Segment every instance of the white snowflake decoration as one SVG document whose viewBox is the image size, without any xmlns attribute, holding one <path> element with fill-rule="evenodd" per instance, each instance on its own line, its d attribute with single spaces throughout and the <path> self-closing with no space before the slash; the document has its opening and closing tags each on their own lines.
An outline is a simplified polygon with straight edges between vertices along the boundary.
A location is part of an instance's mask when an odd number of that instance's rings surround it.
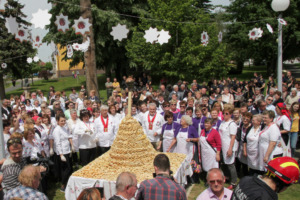
<svg viewBox="0 0 300 200">
<path fill-rule="evenodd" d="M 36 55 L 33 59 L 34 62 L 38 62 L 39 61 L 39 57 L 37 56 Z"/>
<path fill-rule="evenodd" d="M 150 27 L 149 29 L 145 31 L 145 33 L 144 37 L 146 40 L 146 42 L 155 43 L 156 43 L 158 39 L 159 33 L 157 30 L 157 28 L 154 28 Z"/>
<path fill-rule="evenodd" d="M 27 63 L 30 64 L 33 62 L 33 59 L 29 57 L 28 59 L 27 57 Z"/>
<path fill-rule="evenodd" d="M 162 29 L 159 33 L 158 39 L 158 43 L 162 44 L 161 45 L 165 43 L 168 43 L 168 40 L 172 37 L 169 35 L 169 31 L 165 31 Z"/>
<path fill-rule="evenodd" d="M 29 36 L 28 30 L 24 29 L 26 28 L 20 27 L 22 28 L 18 28 L 17 30 L 16 37 L 15 35 L 16 40 L 21 41 L 19 42 L 28 41 L 28 34 Z"/>
<path fill-rule="evenodd" d="M 268 31 L 273 34 L 273 29 L 271 25 L 270 24 L 266 24 Z"/>
<path fill-rule="evenodd" d="M 44 10 L 39 9 L 38 12 L 37 12 L 33 14 L 32 15 L 31 23 L 34 24 L 35 28 L 39 28 L 44 29 L 45 26 L 49 24 L 50 24 L 50 20 L 52 15 L 48 13 L 48 9 Z"/>
<path fill-rule="evenodd" d="M 223 38 L 223 33 L 220 31 L 218 35 L 218 42 L 221 43 Z"/>
<path fill-rule="evenodd" d="M 4 20 L 6 20 L 5 25 L 9 33 L 12 33 L 13 35 L 17 33 L 18 25 L 18 24 L 15 17 L 9 16 L 9 17 Z"/>
<path fill-rule="evenodd" d="M 0 0 L 0 9 L 1 13 L 3 11 L 5 11 L 5 5 L 7 2 L 7 0 Z"/>
<path fill-rule="evenodd" d="M 5 69 L 7 68 L 7 64 L 6 63 L 2 63 L 1 66 L 4 70 Z"/>
<path fill-rule="evenodd" d="M 207 32 L 203 31 L 205 32 L 202 32 L 201 37 L 201 43 L 205 46 L 207 46 L 209 40 L 209 36 L 208 36 Z"/>
<path fill-rule="evenodd" d="M 287 23 L 284 19 L 280 18 L 278 18 L 278 22 L 282 25 L 286 26 L 287 24 Z"/>
<path fill-rule="evenodd" d="M 86 52 L 88 50 L 90 43 L 90 39 L 91 38 L 87 37 L 87 40 L 83 43 L 82 44 L 74 43 L 72 46 L 74 50 L 79 51 Z"/>
<path fill-rule="evenodd" d="M 75 24 L 72 26 L 75 31 L 76 34 L 82 34 L 80 35 L 88 34 L 90 32 L 90 28 L 91 24 L 90 25 L 89 20 L 88 18 L 84 19 L 85 18 L 81 17 L 77 20 L 74 20 Z"/>
<path fill-rule="evenodd" d="M 261 37 L 262 37 L 263 31 L 262 32 L 261 28 L 252 28 L 254 29 L 250 30 L 248 35 L 250 40 L 256 40 Z"/>
<path fill-rule="evenodd" d="M 70 58 L 73 56 L 73 50 L 72 45 L 68 44 L 67 47 L 67 57 Z"/>
<path fill-rule="evenodd" d="M 56 20 L 55 23 L 57 27 L 58 31 L 67 32 L 65 31 L 69 30 L 69 26 L 70 22 L 68 19 L 68 16 L 64 16 L 62 13 L 58 16 L 56 16 Z"/>
<path fill-rule="evenodd" d="M 116 40 L 123 41 L 121 40 L 127 38 L 129 31 L 126 26 L 127 25 L 122 25 L 118 24 L 117 26 L 112 27 L 112 30 L 110 34 L 113 36 L 114 40 Z"/>
<path fill-rule="evenodd" d="M 40 47 L 42 44 L 42 36 L 41 38 L 40 34 L 35 34 L 32 36 L 33 46 L 36 47 Z"/>
</svg>

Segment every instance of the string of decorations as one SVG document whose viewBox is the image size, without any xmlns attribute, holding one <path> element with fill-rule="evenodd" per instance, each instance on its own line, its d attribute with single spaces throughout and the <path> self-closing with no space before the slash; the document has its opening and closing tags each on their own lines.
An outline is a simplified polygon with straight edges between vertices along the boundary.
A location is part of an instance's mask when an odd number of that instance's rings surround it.
<svg viewBox="0 0 300 200">
<path fill-rule="evenodd" d="M 15 17 L 10 16 L 5 19 L 5 25 L 9 33 L 15 35 L 15 39 L 21 42 L 31 41 L 33 44 L 33 46 L 39 48 L 42 44 L 42 39 L 41 35 L 37 34 L 32 34 L 31 39 L 29 39 L 29 32 L 28 28 L 23 27 L 19 27 Z M 168 42 L 171 37 L 168 31 L 163 30 L 159 31 L 155 28 L 150 27 L 145 33 L 144 37 L 146 41 L 152 44 L 158 43 L 162 45 Z M 34 24 L 35 28 L 44 28 L 50 21 L 52 15 L 48 13 L 48 10 L 43 10 L 39 9 L 37 13 L 32 14 L 33 17 L 31 21 Z M 88 18 L 83 18 L 81 15 L 78 20 L 74 20 L 72 27 L 77 35 L 83 35 L 89 34 L 91 25 Z M 66 42 L 65 46 L 67 47 L 67 57 L 72 58 L 73 54 L 73 50 L 85 52 L 87 51 L 90 45 L 90 40 L 87 36 L 87 40 L 81 44 L 76 43 L 70 44 L 71 43 L 78 40 L 70 41 Z M 119 23 L 115 26 L 112 27 L 112 31 L 110 33 L 113 37 L 113 39 L 121 41 L 128 37 L 129 30 L 126 26 Z M 68 17 L 60 13 L 56 18 L 55 24 L 59 32 L 65 32 L 69 30 L 71 22 L 69 21 Z M 109 11 L 102 10 L 102 11 L 127 17 L 131 17 L 148 20 L 157 21 L 168 23 L 174 23 L 193 24 L 197 25 L 204 24 L 213 24 L 217 22 L 198 23 L 192 22 L 188 22 L 170 21 L 150 18 L 140 17 L 132 15 L 117 13 Z M 256 40 L 262 37 L 264 31 L 260 28 L 254 28 L 250 30 L 248 35 L 250 40 Z M 201 35 L 201 43 L 203 46 L 207 46 L 209 42 L 209 36 L 207 32 L 203 31 Z M 58 0 L 52 0 L 52 2 L 76 6 L 89 9 L 94 9 L 89 7 L 85 7 L 75 4 L 67 2 L 63 2 Z M 265 19 L 243 22 L 232 22 L 235 23 L 253 23 L 270 20 L 274 18 L 265 18 Z M 51 43 L 52 49 L 57 56 L 58 50 L 56 45 L 52 42 Z M 222 42 L 223 34 L 221 30 L 218 35 L 218 42 L 221 43 Z M 278 22 L 283 25 L 287 25 L 287 23 L 284 19 L 278 18 Z M 268 30 L 272 35 L 273 29 L 270 24 L 266 24 Z M 20 57 L 24 57 L 25 56 L 21 56 L 0 60 L 0 63 L 9 60 Z M 28 63 L 32 63 L 33 59 L 34 61 L 37 59 L 28 58 L 27 61 Z M 3 66 L 7 68 L 7 65 L 1 65 L 3 69 Z"/>
</svg>

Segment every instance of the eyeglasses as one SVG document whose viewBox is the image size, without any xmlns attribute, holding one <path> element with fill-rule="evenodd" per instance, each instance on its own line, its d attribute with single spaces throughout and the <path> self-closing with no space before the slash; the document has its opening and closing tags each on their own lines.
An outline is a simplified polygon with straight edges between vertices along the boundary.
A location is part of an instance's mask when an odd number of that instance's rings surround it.
<svg viewBox="0 0 300 200">
<path fill-rule="evenodd" d="M 169 104 L 172 105 L 177 105 L 175 104 Z"/>
<path fill-rule="evenodd" d="M 170 105 L 164 105 L 166 106 L 162 106 L 165 107 L 170 107 Z"/>
<path fill-rule="evenodd" d="M 187 106 L 179 106 L 185 108 Z"/>
<path fill-rule="evenodd" d="M 247 101 L 250 103 L 254 102 L 250 100 L 251 101 Z"/>
<path fill-rule="evenodd" d="M 266 99 L 269 101 L 273 101 L 273 99 Z"/>
<path fill-rule="evenodd" d="M 223 182 L 223 180 L 210 180 L 210 182 L 209 180 L 210 184 L 215 184 L 217 181 L 218 184 L 222 184 Z"/>
</svg>

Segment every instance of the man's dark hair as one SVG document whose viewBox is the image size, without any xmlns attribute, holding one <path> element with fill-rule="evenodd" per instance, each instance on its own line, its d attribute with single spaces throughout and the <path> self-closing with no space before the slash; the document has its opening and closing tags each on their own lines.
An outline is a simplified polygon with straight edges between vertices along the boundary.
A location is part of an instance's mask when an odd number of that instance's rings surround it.
<svg viewBox="0 0 300 200">
<path fill-rule="evenodd" d="M 170 170 L 170 162 L 168 157 L 164 154 L 159 154 L 155 157 L 154 162 L 154 166 L 156 166 L 159 170 L 164 171 Z"/>
<path fill-rule="evenodd" d="M 6 126 L 7 127 L 11 125 L 9 121 L 10 120 L 3 120 L 3 130 Z"/>
</svg>

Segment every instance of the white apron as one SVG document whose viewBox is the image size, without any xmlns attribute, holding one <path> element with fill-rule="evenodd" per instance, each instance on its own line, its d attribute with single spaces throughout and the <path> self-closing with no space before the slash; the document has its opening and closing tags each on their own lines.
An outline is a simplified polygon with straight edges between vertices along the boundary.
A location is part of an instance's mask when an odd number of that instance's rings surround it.
<svg viewBox="0 0 300 200">
<path fill-rule="evenodd" d="M 216 161 L 216 148 L 214 148 L 215 150 L 212 149 L 213 147 L 207 142 L 206 137 L 201 135 L 200 137 L 201 155 L 202 166 L 203 170 L 207 172 L 209 170 L 212 168 L 219 168 L 219 163 Z"/>
<path fill-rule="evenodd" d="M 169 147 L 171 144 L 174 138 L 174 131 L 173 126 L 174 128 L 174 123 L 172 123 L 172 127 L 171 130 L 166 130 L 167 124 L 165 127 L 163 137 L 163 152 L 166 152 Z M 175 147 L 174 145 L 170 150 L 170 152 L 173 152 Z"/>
<path fill-rule="evenodd" d="M 230 143 L 231 139 L 229 131 L 229 125 L 230 127 L 231 123 L 235 123 L 232 121 L 227 124 L 221 123 L 220 127 L 219 128 L 219 132 L 221 137 L 222 147 L 222 151 L 223 159 L 225 164 L 233 164 L 235 160 L 236 148 L 236 140 L 232 150 L 232 155 L 231 157 L 227 157 L 227 152 L 230 146 Z"/>
<path fill-rule="evenodd" d="M 280 142 L 283 150 L 283 156 L 286 156 L 291 157 L 291 151 L 290 142 L 290 138 L 289 138 L 287 146 L 285 143 L 282 137 L 281 138 Z"/>
<path fill-rule="evenodd" d="M 254 128 L 252 128 L 248 134 L 247 137 L 247 159 L 249 168 L 256 170 L 259 170 L 258 153 L 258 144 L 260 128 L 258 128 L 254 133 Z"/>
<path fill-rule="evenodd" d="M 241 133 L 241 142 L 240 140 L 239 145 L 238 158 L 240 162 L 247 165 L 248 164 L 247 161 L 247 156 L 246 158 L 243 154 L 244 147 L 243 149 L 243 142 L 246 134 L 247 133 L 242 130 Z"/>
<path fill-rule="evenodd" d="M 176 138 L 177 139 L 177 143 L 175 152 L 178 153 L 186 154 L 187 156 L 187 161 L 190 162 L 192 160 L 193 156 L 193 143 L 185 141 L 188 139 L 188 133 L 189 127 L 187 131 L 188 132 L 181 132 L 181 127 L 179 131 L 179 132 Z"/>
</svg>

